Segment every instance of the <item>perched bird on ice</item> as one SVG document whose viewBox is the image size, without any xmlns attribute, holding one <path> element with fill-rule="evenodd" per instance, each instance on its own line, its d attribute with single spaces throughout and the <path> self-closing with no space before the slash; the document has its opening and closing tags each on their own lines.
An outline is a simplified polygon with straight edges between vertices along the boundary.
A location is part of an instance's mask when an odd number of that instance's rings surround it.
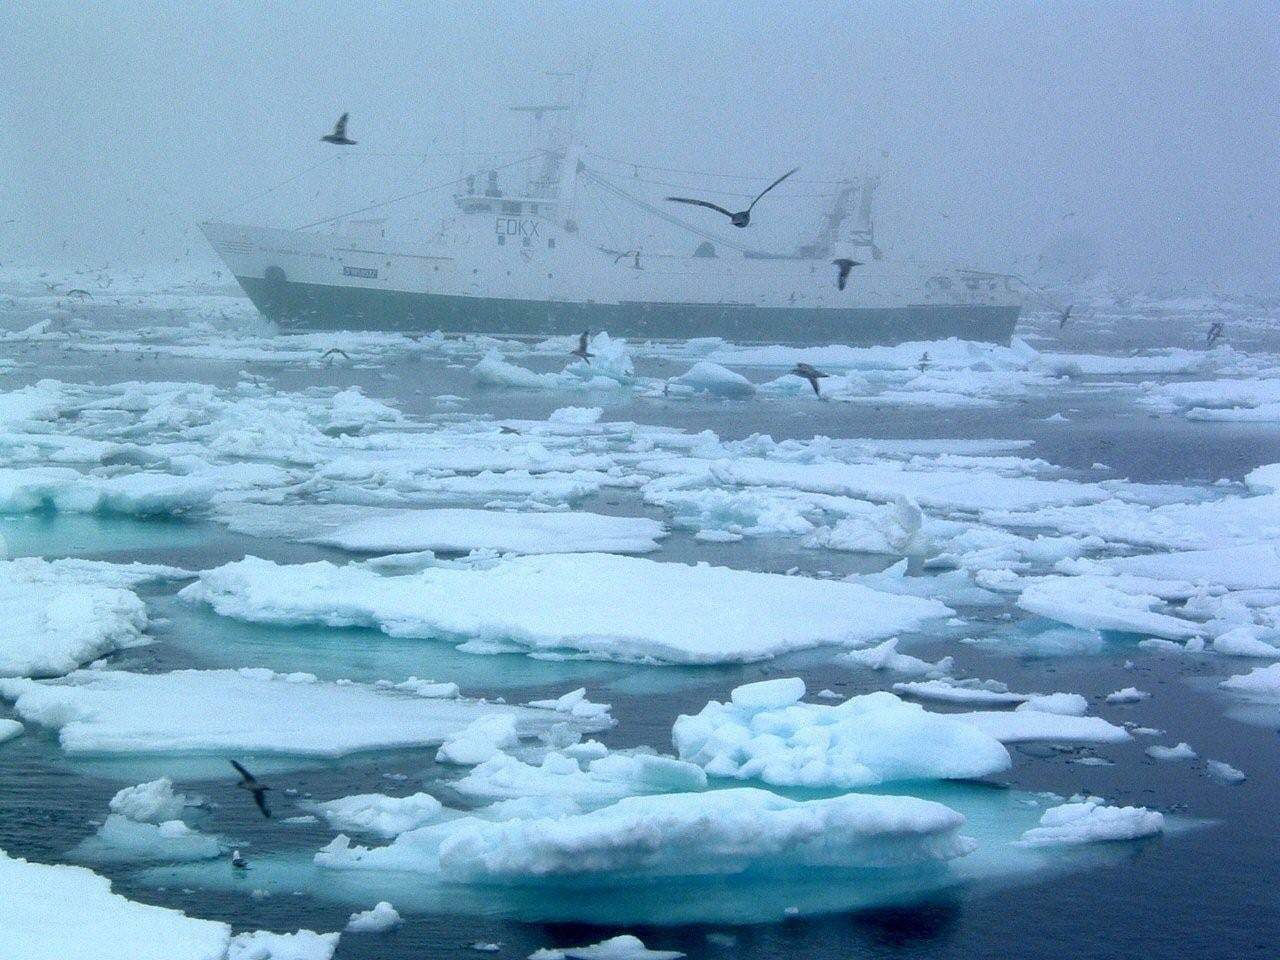
<svg viewBox="0 0 1280 960">
<path fill-rule="evenodd" d="M 235 849 L 232 854 L 230 862 L 233 868 L 239 870 L 247 869 L 249 863 L 241 854 L 239 849 Z"/>
<path fill-rule="evenodd" d="M 703 200 L 670 196 L 665 199 L 669 201 L 700 206 L 714 210 L 730 218 L 732 225 L 739 228 L 744 228 L 749 225 L 751 212 L 756 204 L 766 194 L 800 169 L 794 168 L 773 182 L 754 198 L 746 210 L 737 212 L 732 212 L 716 204 Z"/>
<path fill-rule="evenodd" d="M 265 792 L 272 788 L 263 785 L 242 765 L 234 760 L 229 760 L 231 764 L 243 779 L 235 785 L 252 793 L 255 803 L 266 818 L 270 818 L 271 814 L 265 800 Z"/>
<path fill-rule="evenodd" d="M 588 364 L 590 363 L 590 358 L 594 356 L 588 350 L 590 335 L 589 329 L 580 335 L 578 345 L 575 350 L 571 351 L 571 355 L 578 357 Z"/>
<path fill-rule="evenodd" d="M 1224 334 L 1225 328 L 1223 322 L 1215 322 L 1211 324 L 1208 332 L 1206 342 L 1211 345 Z"/>
<path fill-rule="evenodd" d="M 922 355 L 918 364 L 918 369 L 922 372 L 926 371 L 930 365 L 930 358 L 928 353 L 926 350 Z"/>
<path fill-rule="evenodd" d="M 355 145 L 357 142 L 348 138 L 346 132 L 349 113 L 344 112 L 338 119 L 332 132 L 320 138 L 324 142 L 339 145 Z"/>
<path fill-rule="evenodd" d="M 1069 304 L 1062 312 L 1059 319 L 1059 329 L 1062 329 L 1065 325 L 1070 317 L 1073 308 L 1073 304 Z"/>
<path fill-rule="evenodd" d="M 808 381 L 811 385 L 816 395 L 821 397 L 819 383 L 819 379 L 826 378 L 830 375 L 818 370 L 812 366 L 803 362 L 798 362 L 791 371 L 793 375 L 798 376 Z"/>
<path fill-rule="evenodd" d="M 845 290 L 850 273 L 853 267 L 863 265 L 862 262 L 857 261 L 847 258 L 838 258 L 831 262 L 838 267 L 837 284 L 839 290 Z"/>
</svg>

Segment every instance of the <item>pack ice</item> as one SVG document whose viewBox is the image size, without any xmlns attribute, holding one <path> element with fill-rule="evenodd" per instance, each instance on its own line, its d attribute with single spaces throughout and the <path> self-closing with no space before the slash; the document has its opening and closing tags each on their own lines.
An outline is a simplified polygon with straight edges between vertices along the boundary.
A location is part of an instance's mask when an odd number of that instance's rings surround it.
<svg viewBox="0 0 1280 960">
<path fill-rule="evenodd" d="M 58 731 L 61 747 L 70 754 L 240 751 L 335 757 L 366 750 L 438 745 L 482 716 L 499 714 L 513 717 L 522 736 L 532 736 L 565 719 L 559 713 L 464 700 L 429 699 L 391 688 L 344 682 L 320 682 L 311 674 L 277 674 L 267 669 L 183 670 L 153 675 L 114 671 L 78 671 L 55 681 L 0 680 L 0 697 L 13 701 L 15 712 L 25 720 Z"/>
<path fill-rule="evenodd" d="M 976 778 L 1000 772 L 1012 766 L 1007 749 L 992 735 L 944 714 L 931 713 L 886 691 L 857 696 L 835 705 L 804 704 L 805 685 L 798 677 L 752 683 L 733 689 L 729 703 L 709 702 L 698 715 L 680 715 L 673 726 L 673 740 L 679 756 L 702 767 L 712 776 L 744 780 L 753 779 L 780 786 L 855 788 L 902 780 Z"/>
<path fill-rule="evenodd" d="M 432 568 L 410 575 L 382 576 L 366 568 L 321 562 L 289 566 L 251 557 L 203 573 L 179 596 L 209 603 L 217 613 L 251 622 L 375 627 L 393 636 L 500 641 L 534 651 L 575 653 L 598 659 L 692 664 L 754 661 L 821 644 L 854 645 L 909 630 L 951 612 L 939 601 L 881 593 L 856 584 L 736 570 L 699 563 L 694 566 L 603 554 L 567 554 L 510 558 L 485 568 Z"/>
</svg>

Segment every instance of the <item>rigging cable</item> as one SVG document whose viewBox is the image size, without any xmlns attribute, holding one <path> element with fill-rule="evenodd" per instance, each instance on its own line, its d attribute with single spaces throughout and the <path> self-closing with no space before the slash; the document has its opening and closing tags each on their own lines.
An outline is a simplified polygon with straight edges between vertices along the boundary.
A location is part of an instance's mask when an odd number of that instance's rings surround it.
<svg viewBox="0 0 1280 960">
<path fill-rule="evenodd" d="M 294 228 L 295 232 L 326 224 L 431 192 L 465 182 L 470 174 L 449 181 L 437 184 L 402 195 L 373 203 L 357 209 L 319 220 Z M 500 166 L 489 168 L 494 172 L 539 158 L 540 154 L 533 154 Z"/>
</svg>

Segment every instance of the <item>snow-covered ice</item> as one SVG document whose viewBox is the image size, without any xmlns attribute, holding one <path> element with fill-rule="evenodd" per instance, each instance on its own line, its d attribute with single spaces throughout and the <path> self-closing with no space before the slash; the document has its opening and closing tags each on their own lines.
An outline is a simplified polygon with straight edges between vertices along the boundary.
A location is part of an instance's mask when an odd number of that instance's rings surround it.
<svg viewBox="0 0 1280 960">
<path fill-rule="evenodd" d="M 590 813 L 549 818 L 520 818 L 494 821 L 471 817 L 402 834 L 388 846 L 377 848 L 354 847 L 341 835 L 315 856 L 318 865 L 332 869 L 384 870 L 438 873 L 447 881 L 486 884 L 542 884 L 590 878 L 600 884 L 632 883 L 638 877 L 693 877 L 806 867 L 888 868 L 948 860 L 972 852 L 973 842 L 959 835 L 965 817 L 941 803 L 910 797 L 851 794 L 828 799 L 796 801 L 750 787 L 691 794 L 680 793 L 628 798 Z"/>
<path fill-rule="evenodd" d="M 543 711 L 462 700 L 430 699 L 391 689 L 360 684 L 320 682 L 310 674 L 277 674 L 267 669 L 183 670 L 157 674 L 140 674 L 116 671 L 80 671 L 54 681 L 0 680 L 0 696 L 13 701 L 15 711 L 26 721 L 57 730 L 62 748 L 69 753 L 150 753 L 234 751 L 335 757 L 366 750 L 437 745 L 485 714 L 508 714 L 515 717 L 522 735 L 532 736 L 556 722 Z"/>
<path fill-rule="evenodd" d="M 314 809 L 323 816 L 333 829 L 345 832 L 369 833 L 384 839 L 390 839 L 408 830 L 415 829 L 435 820 L 441 813 L 443 806 L 440 801 L 426 793 L 418 793 L 405 797 L 392 797 L 380 794 L 367 794 L 353 795 L 315 804 Z"/>
<path fill-rule="evenodd" d="M 530 954 L 528 960 L 676 960 L 686 955 L 681 951 L 649 949 L 643 941 L 633 935 L 623 934 L 588 946 L 560 948 L 541 948 Z"/>
<path fill-rule="evenodd" d="M 429 550 L 440 552 L 465 552 L 475 548 L 529 554 L 588 552 L 644 553 L 658 549 L 658 539 L 665 535 L 661 523 L 647 518 L 609 516 L 580 512 L 508 512 L 468 509 L 383 511 L 383 515 L 357 521 L 311 539 L 316 542 L 354 551 L 387 553 Z"/>
<path fill-rule="evenodd" d="M 857 696 L 834 705 L 801 703 L 805 688 L 802 681 L 792 678 L 745 685 L 734 690 L 729 703 L 710 702 L 697 715 L 678 717 L 672 731 L 679 757 L 702 766 L 712 776 L 744 780 L 757 779 L 774 785 L 851 788 L 870 786 L 896 780 L 974 778 L 1001 772 L 1011 765 L 1009 753 L 995 738 L 950 715 L 930 713 L 885 691 Z"/>
<path fill-rule="evenodd" d="M 382 933 L 393 929 L 402 923 L 402 918 L 390 902 L 380 900 L 373 908 L 352 914 L 345 928 L 346 932 L 363 933 Z"/>
<path fill-rule="evenodd" d="M 793 650 L 827 644 L 856 645 L 908 630 L 951 613 L 939 602 L 881 593 L 856 584 L 600 554 L 567 554 L 510 558 L 483 569 L 432 568 L 412 575 L 382 576 L 365 568 L 321 562 L 289 566 L 251 557 L 202 573 L 199 582 L 182 590 L 183 598 L 209 603 L 219 614 L 258 623 L 376 627 L 393 636 L 500 642 L 533 651 L 574 653 L 598 659 L 684 663 L 716 663 L 761 660 Z"/>
<path fill-rule="evenodd" d="M 230 927 L 224 923 L 190 918 L 176 910 L 137 903 L 112 892 L 110 881 L 82 867 L 31 863 L 0 852 L 0 931 L 4 931 L 2 951 L 15 960 L 63 960 L 83 956 L 87 944 L 93 945 L 93 960 L 224 960 L 230 940 Z"/>
<path fill-rule="evenodd" d="M 1163 833 L 1164 819 L 1161 813 L 1142 807 L 1113 807 L 1093 798 L 1084 801 L 1067 803 L 1047 809 L 1041 818 L 1040 825 L 1025 832 L 1019 842 L 1023 845 L 1036 847 L 1060 845 L 1072 845 L 1136 839 Z"/>
<path fill-rule="evenodd" d="M 1014 743 L 1030 741 L 1044 741 L 1078 743 L 1113 743 L 1129 741 L 1132 737 L 1126 730 L 1098 717 L 1080 716 L 1036 710 L 1017 709 L 1012 711 L 983 711 L 949 714 L 955 720 L 974 727 L 1003 743 Z"/>
</svg>

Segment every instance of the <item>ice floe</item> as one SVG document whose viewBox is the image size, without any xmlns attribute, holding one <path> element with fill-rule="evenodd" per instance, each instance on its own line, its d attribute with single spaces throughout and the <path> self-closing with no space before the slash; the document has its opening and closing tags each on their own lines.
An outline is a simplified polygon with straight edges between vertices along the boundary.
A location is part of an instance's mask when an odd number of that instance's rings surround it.
<svg viewBox="0 0 1280 960">
<path fill-rule="evenodd" d="M 678 951 L 649 949 L 640 939 L 632 935 L 624 934 L 587 946 L 559 948 L 541 948 L 530 954 L 528 960 L 677 960 L 686 954 Z"/>
<path fill-rule="evenodd" d="M 228 949 L 231 931 L 227 924 L 186 917 L 181 911 L 134 902 L 112 892 L 110 881 L 82 867 L 30 863 L 0 851 L 0 930 L 4 930 L 4 951 L 17 960 L 62 960 L 83 956 L 86 945 L 92 943 L 96 960 L 222 960 Z"/>
<path fill-rule="evenodd" d="M 384 839 L 390 839 L 406 831 L 425 825 L 438 817 L 444 807 L 440 801 L 426 793 L 418 793 L 405 797 L 392 797 L 380 794 L 367 794 L 353 795 L 315 804 L 314 809 L 336 830 L 359 833 L 369 833 Z"/>
<path fill-rule="evenodd" d="M 857 788 L 898 780 L 976 778 L 1000 772 L 1010 767 L 1011 757 L 997 739 L 958 717 L 928 712 L 885 691 L 857 696 L 834 705 L 801 703 L 805 690 L 803 682 L 792 678 L 745 685 L 734 690 L 729 703 L 709 702 L 699 714 L 679 716 L 673 727 L 673 740 L 679 756 L 704 768 L 712 776 L 744 780 L 755 779 L 778 786 Z"/>
<path fill-rule="evenodd" d="M 311 538 L 315 542 L 341 547 L 346 550 L 383 553 L 428 550 L 440 552 L 466 552 L 475 548 L 529 554 L 589 552 L 645 553 L 658 549 L 657 541 L 664 533 L 661 523 L 647 518 L 610 516 L 581 512 L 508 512 L 468 509 L 440 509 L 432 510 L 388 510 Z"/>
<path fill-rule="evenodd" d="M 0 680 L 0 697 L 14 701 L 14 711 L 26 721 L 57 730 L 62 748 L 69 753 L 146 753 L 236 751 L 336 757 L 364 750 L 437 745 L 483 715 L 510 714 L 523 735 L 533 736 L 556 722 L 543 711 L 462 700 L 429 699 L 396 690 L 346 682 L 321 682 L 309 674 L 278 674 L 266 669 L 237 670 L 183 670 L 157 674 L 140 674 L 116 671 L 79 671 L 55 681 Z M 344 718 L 340 726 L 332 723 L 335 716 Z"/>
<path fill-rule="evenodd" d="M 754 787 L 630 798 L 589 813 L 551 818 L 522 818 L 494 821 L 471 817 L 402 834 L 387 847 L 356 848 L 342 835 L 316 855 L 316 863 L 329 869 L 392 870 L 438 874 L 448 881 L 461 883 L 512 884 L 566 882 L 590 878 L 597 883 L 633 883 L 637 877 L 661 878 L 727 875 L 804 867 L 889 868 L 951 859 L 972 852 L 973 842 L 959 835 L 965 817 L 941 803 L 910 797 L 851 794 L 829 799 L 796 802 Z"/>
<path fill-rule="evenodd" d="M 339 941 L 340 933 L 318 933 L 308 930 L 300 930 L 295 933 L 275 933 L 267 931 L 255 931 L 238 934 L 231 939 L 225 960 L 331 960 Z"/>
<path fill-rule="evenodd" d="M 431 568 L 413 575 L 381 576 L 370 570 L 324 562 L 287 566 L 251 557 L 202 573 L 199 582 L 182 590 L 183 598 L 209 603 L 219 614 L 258 623 L 375 627 L 393 636 L 500 642 L 531 651 L 583 655 L 599 659 L 713 663 L 761 660 L 789 651 L 826 644 L 856 645 L 904 631 L 951 613 L 936 601 L 880 593 L 855 584 L 599 554 L 566 554 L 511 558 L 484 569 Z"/>
<path fill-rule="evenodd" d="M 345 932 L 366 933 L 382 933 L 394 929 L 402 923 L 402 917 L 388 901 L 379 901 L 373 908 L 352 914 L 345 928 Z"/>
<path fill-rule="evenodd" d="M 172 781 L 165 776 L 156 780 L 121 789 L 110 799 L 109 806 L 111 811 L 133 821 L 157 824 L 172 820 L 180 819 L 189 807 L 197 806 L 202 802 L 200 798 L 174 792 Z"/>
<path fill-rule="evenodd" d="M 1161 813 L 1142 807 L 1114 807 L 1094 798 L 1078 802 L 1072 802 L 1052 807 L 1045 811 L 1038 826 L 1025 832 L 1019 842 L 1025 846 L 1077 845 L 1101 842 L 1131 840 L 1163 833 L 1164 819 Z"/>
<path fill-rule="evenodd" d="M 100 585 L 101 572 L 92 566 L 78 569 L 63 562 L 49 562 L 32 557 L 11 561 L 0 561 L 0 676 L 48 677 L 63 674 L 113 651 L 147 642 L 142 633 L 147 624 L 146 606 L 132 590 Z"/>
<path fill-rule="evenodd" d="M 1232 676 L 1220 683 L 1220 687 L 1231 692 L 1257 698 L 1270 699 L 1280 698 L 1280 662 L 1263 667 L 1258 667 L 1245 674 Z"/>
<path fill-rule="evenodd" d="M 1031 741 L 1047 741 L 1069 743 L 1113 743 L 1129 741 L 1131 737 L 1127 731 L 1101 718 L 1048 712 L 1043 710 L 1017 709 L 1013 711 L 979 711 L 946 715 L 955 720 L 972 726 L 1003 743 L 1015 743 Z"/>
</svg>

